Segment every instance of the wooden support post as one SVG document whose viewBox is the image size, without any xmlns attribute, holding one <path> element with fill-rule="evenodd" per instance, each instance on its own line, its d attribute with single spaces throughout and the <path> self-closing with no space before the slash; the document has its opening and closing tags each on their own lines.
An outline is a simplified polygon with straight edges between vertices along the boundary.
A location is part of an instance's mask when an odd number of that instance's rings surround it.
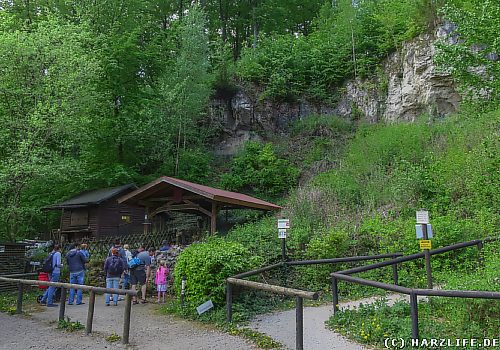
<svg viewBox="0 0 500 350">
<path fill-rule="evenodd" d="M 211 217 L 211 223 L 210 234 L 213 235 L 215 234 L 216 230 L 216 223 L 218 210 L 217 209 L 217 203 L 214 201 L 212 201 L 212 205 L 211 214 L 210 219 Z"/>
<path fill-rule="evenodd" d="M 226 316 L 227 322 L 232 322 L 232 287 L 231 283 L 226 282 Z"/>
<path fill-rule="evenodd" d="M 22 310 L 23 296 L 24 287 L 22 283 L 20 282 L 17 283 L 18 289 L 17 303 L 16 312 L 18 314 L 22 314 Z"/>
<path fill-rule="evenodd" d="M 92 331 L 92 327 L 94 311 L 95 299 L 95 293 L 94 291 L 90 291 L 89 303 L 88 310 L 87 321 L 86 326 L 86 330 L 85 330 L 87 335 L 91 333 Z"/>
<path fill-rule="evenodd" d="M 418 316 L 418 307 L 417 294 L 411 291 L 410 296 L 411 317 L 412 327 L 412 338 L 414 339 L 418 339 L 419 337 Z"/>
<path fill-rule="evenodd" d="M 67 289 L 65 287 L 61 287 L 60 307 L 59 310 L 59 316 L 58 320 L 63 322 L 65 315 L 66 297 L 66 293 Z"/>
<path fill-rule="evenodd" d="M 336 277 L 332 277 L 332 291 L 333 309 L 333 313 L 335 314 L 339 309 L 338 305 L 339 301 L 338 294 L 338 281 Z"/>
<path fill-rule="evenodd" d="M 304 349 L 303 342 L 303 298 L 298 296 L 296 298 L 296 350 L 302 350 Z"/>
<path fill-rule="evenodd" d="M 123 330 L 122 343 L 124 344 L 128 344 L 129 342 L 130 326 L 132 303 L 132 297 L 129 293 L 126 296 L 126 302 L 124 314 L 124 323 Z"/>
</svg>

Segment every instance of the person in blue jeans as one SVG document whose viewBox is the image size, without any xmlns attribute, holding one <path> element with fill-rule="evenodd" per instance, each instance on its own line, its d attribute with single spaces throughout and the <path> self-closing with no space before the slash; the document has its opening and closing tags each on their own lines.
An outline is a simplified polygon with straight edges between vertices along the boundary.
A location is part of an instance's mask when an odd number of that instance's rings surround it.
<svg viewBox="0 0 500 350">
<path fill-rule="evenodd" d="M 112 255 L 105 260 L 104 267 L 104 271 L 106 275 L 106 288 L 110 288 L 119 289 L 119 284 L 120 278 L 126 267 L 125 263 L 121 257 L 117 248 L 112 248 L 111 251 Z M 105 302 L 106 306 L 110 306 L 110 294 L 106 292 L 105 297 Z M 118 303 L 118 294 L 113 294 L 113 304 L 116 306 Z"/>
<path fill-rule="evenodd" d="M 88 259 L 85 254 L 81 252 L 78 248 L 78 243 L 73 243 L 70 250 L 66 255 L 66 258 L 70 274 L 70 283 L 75 284 L 84 285 L 85 263 L 87 263 Z M 76 305 L 79 305 L 83 304 L 82 299 L 82 290 L 78 288 L 77 293 L 76 301 Z M 68 304 L 72 305 L 74 301 L 75 289 L 71 288 L 69 294 Z"/>
<path fill-rule="evenodd" d="M 60 246 L 56 244 L 53 248 L 52 253 L 52 262 L 53 270 L 50 274 L 50 282 L 59 282 L 60 278 L 61 269 L 63 265 L 61 259 Z M 50 286 L 45 292 L 41 299 L 41 303 L 47 305 L 47 307 L 54 307 L 58 305 L 53 303 L 53 298 L 57 287 Z"/>
</svg>

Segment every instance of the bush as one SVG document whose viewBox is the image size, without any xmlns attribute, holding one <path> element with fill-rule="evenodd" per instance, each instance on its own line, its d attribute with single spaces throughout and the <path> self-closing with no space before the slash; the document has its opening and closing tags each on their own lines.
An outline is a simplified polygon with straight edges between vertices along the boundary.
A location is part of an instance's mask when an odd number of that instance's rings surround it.
<svg viewBox="0 0 500 350">
<path fill-rule="evenodd" d="M 284 193 L 295 185 L 299 174 L 299 170 L 284 159 L 278 158 L 271 144 L 262 145 L 257 142 L 247 142 L 242 152 L 235 157 L 231 166 L 231 172 L 222 175 L 221 182 L 223 187 L 229 190 L 246 190 L 268 196 L 276 196 Z"/>
<path fill-rule="evenodd" d="M 214 237 L 209 239 L 205 242 L 190 245 L 187 249 L 182 252 L 177 260 L 174 272 L 174 287 L 178 296 L 181 292 L 181 283 L 183 275 L 186 279 L 186 301 L 189 306 L 194 307 L 210 299 L 212 300 L 215 305 L 220 305 L 224 302 L 225 279 L 235 274 L 249 270 L 259 265 L 263 260 L 257 256 L 251 254 L 249 250 L 239 243 L 226 241 L 223 239 Z"/>
</svg>

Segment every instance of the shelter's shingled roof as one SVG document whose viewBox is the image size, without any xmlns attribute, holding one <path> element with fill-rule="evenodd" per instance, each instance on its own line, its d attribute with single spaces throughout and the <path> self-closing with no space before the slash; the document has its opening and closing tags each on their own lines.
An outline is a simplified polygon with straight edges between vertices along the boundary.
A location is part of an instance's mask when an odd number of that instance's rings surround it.
<svg viewBox="0 0 500 350">
<path fill-rule="evenodd" d="M 269 210 L 279 210 L 283 207 L 243 194 L 219 189 L 194 183 L 187 181 L 165 176 L 163 176 L 150 183 L 143 186 L 134 191 L 119 198 L 118 201 L 120 203 L 127 202 L 125 203 L 136 204 L 142 199 L 146 198 L 156 192 L 161 188 L 167 186 L 177 187 L 190 192 L 194 193 L 211 200 L 223 203 L 232 204 L 239 207 L 245 207 Z"/>
<path fill-rule="evenodd" d="M 92 205 L 97 205 L 105 201 L 123 193 L 128 190 L 132 190 L 137 189 L 136 185 L 132 183 L 123 186 L 108 188 L 100 189 L 89 191 L 84 192 L 65 201 L 45 207 L 44 209 L 52 209 L 73 208 L 84 207 Z"/>
</svg>

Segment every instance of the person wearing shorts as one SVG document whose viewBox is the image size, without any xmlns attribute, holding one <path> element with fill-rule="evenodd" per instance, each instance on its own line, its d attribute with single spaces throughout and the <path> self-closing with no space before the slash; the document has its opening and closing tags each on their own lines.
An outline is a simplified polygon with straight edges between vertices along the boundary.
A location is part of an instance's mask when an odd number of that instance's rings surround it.
<svg viewBox="0 0 500 350">
<path fill-rule="evenodd" d="M 155 249 L 151 248 L 146 252 L 144 246 L 140 246 L 137 253 L 136 257 L 141 260 L 141 264 L 135 268 L 130 270 L 131 286 L 131 290 L 136 290 L 136 285 L 141 284 L 141 303 L 147 303 L 146 297 L 147 287 L 151 272 L 151 258 L 155 253 Z M 134 296 L 133 301 L 134 304 L 138 304 L 137 296 Z"/>
</svg>

